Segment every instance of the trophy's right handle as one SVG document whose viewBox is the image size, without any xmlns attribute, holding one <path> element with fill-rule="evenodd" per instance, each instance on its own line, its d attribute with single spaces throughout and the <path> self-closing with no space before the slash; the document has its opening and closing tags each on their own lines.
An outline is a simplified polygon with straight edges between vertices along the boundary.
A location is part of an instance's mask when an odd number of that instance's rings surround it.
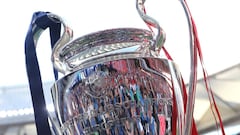
<svg viewBox="0 0 240 135">
<path fill-rule="evenodd" d="M 161 49 L 165 42 L 166 38 L 166 34 L 165 32 L 161 27 L 158 22 L 159 21 L 157 21 L 153 18 L 146 14 L 144 3 L 147 1 L 145 0 L 136 0 L 136 7 L 139 14 L 142 19 L 147 25 L 151 31 L 152 32 L 153 40 L 154 41 L 152 45 L 151 47 L 150 45 L 150 49 L 154 51 L 159 53 Z"/>
</svg>

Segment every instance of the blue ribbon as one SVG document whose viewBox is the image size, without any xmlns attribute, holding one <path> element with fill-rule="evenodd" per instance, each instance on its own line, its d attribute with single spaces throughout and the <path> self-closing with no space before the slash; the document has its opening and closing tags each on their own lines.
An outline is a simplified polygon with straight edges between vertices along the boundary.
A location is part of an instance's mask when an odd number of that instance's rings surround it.
<svg viewBox="0 0 240 135">
<path fill-rule="evenodd" d="M 41 31 L 45 30 L 45 29 L 49 28 L 50 32 L 51 42 L 51 48 L 53 48 L 55 44 L 58 40 L 60 38 L 61 30 L 61 23 L 58 21 L 48 17 L 49 12 L 44 12 L 38 11 L 40 12 L 35 12 L 32 17 L 31 23 L 26 36 L 25 41 L 25 58 L 28 81 L 30 89 L 34 112 L 35 121 L 38 135 L 51 135 L 51 131 L 48 120 L 48 114 L 45 101 L 42 84 L 41 75 L 40 73 L 38 61 L 36 53 L 36 45 L 34 42 L 34 35 Z M 58 73 L 54 68 L 54 76 L 57 81 L 58 78 Z"/>
</svg>

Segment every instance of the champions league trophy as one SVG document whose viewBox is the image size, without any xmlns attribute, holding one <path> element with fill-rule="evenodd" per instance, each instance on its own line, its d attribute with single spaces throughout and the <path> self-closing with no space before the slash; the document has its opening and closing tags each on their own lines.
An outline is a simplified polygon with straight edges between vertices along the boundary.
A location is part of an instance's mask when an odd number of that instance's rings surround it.
<svg viewBox="0 0 240 135">
<path fill-rule="evenodd" d="M 55 82 L 51 89 L 52 97 L 56 115 L 49 116 L 53 134 L 62 135 L 136 135 L 164 135 L 168 134 L 187 135 L 186 120 L 184 102 L 184 87 L 182 81 L 181 75 L 175 63 L 171 60 L 158 56 L 165 41 L 165 33 L 156 20 L 145 14 L 144 5 L 145 0 L 136 0 L 136 5 L 138 13 L 145 23 L 149 26 L 150 30 L 135 28 L 117 28 L 100 31 L 83 36 L 71 41 L 73 33 L 69 26 L 57 15 L 50 13 L 48 15 L 53 21 L 57 21 L 64 26 L 64 31 L 61 37 L 54 46 L 52 54 L 52 61 L 55 69 L 59 72 L 64 73 L 63 77 Z M 189 117 L 190 123 L 193 118 Z M 38 32 L 36 36 L 40 35 Z"/>
<path fill-rule="evenodd" d="M 52 58 L 53 63 L 56 69 L 66 75 L 57 81 L 51 89 L 54 104 L 56 111 L 57 119 L 54 123 L 59 127 L 58 134 L 69 135 L 96 134 L 119 135 L 156 135 L 154 134 L 163 135 L 172 133 L 172 115 L 173 98 L 175 98 L 177 109 L 177 116 L 175 120 L 177 123 L 177 134 L 182 135 L 184 124 L 184 112 L 181 81 L 180 74 L 174 62 L 167 59 L 159 58 L 159 52 L 165 40 L 165 35 L 164 31 L 155 20 L 144 13 L 144 1 L 137 0 L 137 11 L 145 22 L 153 26 L 156 32 L 148 30 L 136 28 L 119 28 L 106 30 L 86 35 L 69 42 L 72 36 L 72 31 L 58 16 L 50 15 L 50 17 L 59 19 L 64 26 L 64 33 L 53 49 Z"/>
<path fill-rule="evenodd" d="M 64 33 L 53 49 L 52 58 L 53 63 L 56 69 L 66 75 L 55 83 L 51 90 L 56 111 L 57 119 L 54 123 L 60 128 L 57 134 L 70 135 L 92 134 L 123 135 L 156 135 L 154 134 L 163 135 L 172 133 L 172 115 L 173 98 L 175 98 L 177 109 L 177 116 L 174 121 L 177 122 L 177 134 L 182 135 L 184 124 L 184 112 L 181 81 L 180 74 L 174 62 L 167 59 L 159 58 L 159 52 L 165 40 L 165 35 L 164 31 L 155 20 L 144 13 L 144 1 L 137 0 L 137 11 L 145 22 L 153 26 L 156 32 L 137 28 L 118 28 L 101 31 L 83 36 L 69 43 L 72 36 L 72 30 L 62 21 L 64 28 Z M 58 16 L 49 16 L 61 20 Z"/>
</svg>

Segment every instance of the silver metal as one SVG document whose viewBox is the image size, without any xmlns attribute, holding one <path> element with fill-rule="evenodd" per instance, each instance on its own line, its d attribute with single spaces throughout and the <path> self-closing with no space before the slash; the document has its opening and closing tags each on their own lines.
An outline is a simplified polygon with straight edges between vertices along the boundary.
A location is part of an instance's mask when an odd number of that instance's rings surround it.
<svg viewBox="0 0 240 135">
<path fill-rule="evenodd" d="M 111 29 L 89 34 L 76 39 L 73 41 L 67 44 L 63 47 L 59 53 L 59 59 L 62 59 L 64 63 L 66 68 L 65 72 L 68 73 L 83 67 L 86 62 L 92 59 L 96 59 L 100 62 L 100 58 L 101 56 L 114 54 L 128 51 L 128 52 L 132 51 L 133 52 L 139 52 L 149 54 L 151 54 L 147 51 L 149 51 L 146 46 L 150 46 L 153 41 L 151 32 L 143 29 L 131 28 L 120 28 L 118 29 Z M 140 53 L 138 54 L 141 55 Z"/>
<path fill-rule="evenodd" d="M 101 42 L 101 39 L 105 38 L 105 34 L 104 36 L 103 33 L 108 35 L 107 36 L 112 36 L 112 42 L 111 44 L 108 40 L 109 44 L 108 48 L 105 44 L 105 48 L 100 52 L 100 50 L 95 50 L 96 54 L 87 53 L 84 55 L 89 56 L 90 56 L 102 54 L 113 51 L 114 50 L 125 48 L 133 46 L 133 43 L 127 39 L 121 38 L 123 39 L 116 39 L 110 34 L 117 35 L 119 34 L 126 35 L 125 37 L 132 34 L 131 32 L 139 32 L 141 33 L 136 33 L 134 34 L 139 34 L 139 38 L 141 39 L 140 35 L 144 37 L 142 38 L 148 38 L 149 43 L 143 44 L 138 48 L 145 52 L 148 50 L 150 55 L 160 55 L 158 54 L 165 41 L 166 37 L 166 35 L 164 31 L 160 26 L 157 21 L 152 18 L 144 13 L 143 11 L 144 7 L 144 1 L 140 0 L 137 0 L 136 4 L 137 10 L 139 14 L 146 24 L 150 25 L 154 28 L 156 32 L 152 31 L 142 30 L 137 30 L 136 28 L 136 31 L 131 30 L 131 28 L 127 29 L 118 29 L 102 31 L 97 33 L 90 38 L 95 38 L 96 41 Z M 54 15 L 48 15 L 52 18 L 56 18 L 62 23 L 64 27 L 64 31 L 62 36 L 58 42 L 56 44 L 52 54 L 52 60 L 53 64 L 58 71 L 64 74 L 67 74 L 74 70 L 74 65 L 78 65 L 79 65 L 79 61 L 75 64 L 75 62 L 80 60 L 74 59 L 74 58 L 78 57 L 78 50 L 80 46 L 78 45 L 80 44 L 84 46 L 90 46 L 87 40 L 94 41 L 91 39 L 86 39 L 87 35 L 86 36 L 76 40 L 69 43 L 72 38 L 73 34 L 72 30 L 71 30 L 61 17 Z M 113 47 L 111 45 L 120 41 L 120 45 L 117 45 Z M 81 43 L 82 41 L 83 40 L 88 43 L 85 44 Z M 71 47 L 74 45 L 76 47 Z M 94 49 L 98 49 L 100 48 L 96 48 Z M 76 42 L 81 42 L 79 43 Z M 109 50 L 106 49 L 111 49 Z M 68 56 L 66 57 L 63 56 Z"/>
<path fill-rule="evenodd" d="M 48 14 L 49 18 L 50 18 L 56 21 L 57 21 L 62 24 L 64 29 L 63 32 L 63 33 L 60 39 L 58 40 L 53 49 L 52 58 L 51 57 L 52 61 L 52 62 L 55 68 L 60 72 L 64 74 L 67 70 L 66 64 L 64 63 L 64 59 L 61 58 L 60 55 L 62 51 L 62 50 L 67 43 L 73 38 L 73 32 L 72 30 L 65 22 L 60 16 L 50 13 Z"/>
<path fill-rule="evenodd" d="M 160 50 L 165 42 L 166 38 L 166 35 L 164 31 L 160 26 L 158 22 L 153 18 L 149 16 L 145 13 L 145 9 L 144 4 L 146 0 L 137 0 L 136 5 L 137 10 L 140 16 L 147 25 L 152 31 L 153 37 L 154 42 L 153 43 L 151 46 L 149 46 L 151 50 L 157 51 L 160 52 Z"/>
<path fill-rule="evenodd" d="M 60 129 L 62 135 L 69 135 L 92 134 L 96 133 L 101 134 L 114 134 L 111 132 L 127 134 L 143 134 L 148 132 L 150 134 L 156 134 L 160 132 L 171 134 L 172 105 L 173 92 L 177 97 L 177 101 L 180 105 L 182 101 L 181 94 L 181 78 L 178 77 L 179 73 L 175 64 L 171 61 L 164 59 L 157 58 L 146 55 L 142 55 L 141 57 L 135 56 L 128 53 L 120 53 L 118 59 L 110 60 L 115 56 L 113 55 L 104 56 L 106 59 L 100 63 L 98 63 L 97 59 L 92 61 L 86 67 L 73 72 L 59 80 L 55 83 L 51 90 L 56 111 L 57 117 L 55 122 L 59 123 Z M 178 122 L 179 126 L 184 127 L 182 119 L 184 117 L 183 106 L 179 106 Z M 167 126 L 164 128 L 158 128 L 160 124 Z M 150 124 L 154 124 L 155 129 L 151 129 Z M 149 119 L 144 120 L 142 116 Z M 161 119 L 167 120 L 164 123 Z"/>
<path fill-rule="evenodd" d="M 144 4 L 145 0 L 136 0 L 137 11 L 147 25 L 153 27 L 155 31 L 136 28 L 118 28 L 95 32 L 81 37 L 71 41 L 72 33 L 71 29 L 66 25 L 60 17 L 54 16 L 63 24 L 64 28 L 63 36 L 56 44 L 53 50 L 52 59 L 55 68 L 60 72 L 64 74 L 64 77 L 55 82 L 51 89 L 56 116 L 52 115 L 50 121 L 54 128 L 55 134 L 68 135 L 97 134 L 127 134 L 129 135 L 138 134 L 142 135 L 147 134 L 172 134 L 172 128 L 171 124 L 172 120 L 173 98 L 175 97 L 177 112 L 176 122 L 177 124 L 177 135 L 183 135 L 184 123 L 185 118 L 184 113 L 182 94 L 183 88 L 181 84 L 181 79 L 176 65 L 170 60 L 159 58 L 159 52 L 165 41 L 165 33 L 160 26 L 155 20 L 144 13 Z"/>
<path fill-rule="evenodd" d="M 185 135 L 189 135 L 191 132 L 192 126 L 193 114 L 195 102 L 196 89 L 197 79 L 197 73 L 196 75 L 197 69 L 197 65 L 195 65 L 195 60 L 197 53 L 193 53 L 197 51 L 195 46 L 194 39 L 193 29 L 192 24 L 191 15 L 185 1 L 184 0 L 180 0 L 180 2 L 183 8 L 186 15 L 187 20 L 189 28 L 190 46 L 190 72 L 189 85 L 187 101 L 186 110 L 188 110 L 186 113 L 185 126 L 184 133 Z"/>
</svg>

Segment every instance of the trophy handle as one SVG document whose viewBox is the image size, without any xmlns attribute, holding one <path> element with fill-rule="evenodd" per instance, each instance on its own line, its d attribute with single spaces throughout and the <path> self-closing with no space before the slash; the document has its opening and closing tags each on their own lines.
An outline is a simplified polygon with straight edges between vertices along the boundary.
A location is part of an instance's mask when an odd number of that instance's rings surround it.
<svg viewBox="0 0 240 135">
<path fill-rule="evenodd" d="M 71 40 L 73 36 L 73 32 L 71 28 L 67 25 L 61 17 L 55 14 L 51 13 L 47 13 L 48 18 L 55 22 L 60 23 L 62 24 L 64 28 L 63 33 L 61 37 L 56 43 L 54 46 L 52 56 L 52 62 L 55 69 L 64 74 L 65 74 L 66 68 L 65 64 L 64 63 L 63 59 L 61 59 L 60 54 L 62 52 L 62 48 L 64 48 L 65 44 L 66 44 Z M 36 27 L 34 31 L 35 31 L 33 37 L 35 45 L 37 45 L 39 38 L 44 30 L 45 29 L 43 29 Z"/>
<path fill-rule="evenodd" d="M 155 19 L 151 17 L 146 14 L 145 9 L 144 2 L 145 4 L 146 0 L 136 0 L 136 7 L 138 12 L 140 16 L 147 25 L 149 28 L 151 30 L 154 42 L 153 42 L 151 47 L 150 48 L 151 50 L 156 51 L 157 51 L 159 54 L 160 50 L 164 44 L 166 39 L 166 34 L 159 24 Z"/>
<path fill-rule="evenodd" d="M 56 43 L 53 49 L 52 57 L 51 59 L 54 67 L 60 72 L 64 74 L 65 74 L 66 68 L 66 64 L 65 66 L 64 61 L 60 56 L 60 52 L 61 54 L 62 50 L 65 46 L 65 44 L 67 44 L 73 37 L 73 31 L 64 21 L 61 17 L 55 14 L 49 13 L 48 16 L 49 18 L 55 20 L 53 21 L 57 21 L 62 24 L 64 29 L 63 28 L 63 33 L 61 37 Z"/>
<path fill-rule="evenodd" d="M 62 37 L 59 40 L 55 45 L 53 49 L 52 57 L 52 61 L 55 68 L 60 72 L 64 74 L 66 74 L 71 71 L 72 71 L 75 65 L 78 65 L 71 62 L 73 57 L 73 59 L 77 58 L 73 55 L 77 55 L 76 52 L 80 53 L 79 52 L 79 47 L 74 45 L 74 47 L 72 43 L 68 43 L 72 38 L 73 37 L 73 33 L 72 31 L 62 19 L 58 16 L 53 14 L 49 14 L 49 17 L 53 19 L 58 21 L 63 24 L 64 30 Z M 151 56 L 152 55 L 158 56 L 161 49 L 165 41 L 166 37 L 166 35 L 164 31 L 160 26 L 157 21 L 152 18 L 145 13 L 144 10 L 144 6 L 145 0 L 136 0 L 136 7 L 138 12 L 143 21 L 150 27 L 148 28 L 152 31 L 142 30 L 141 33 L 151 33 L 146 35 L 151 37 L 152 38 L 147 40 L 149 41 L 146 46 L 143 41 L 141 41 L 143 45 L 140 48 L 142 52 L 149 52 Z M 117 41 L 124 44 L 128 44 L 128 47 L 137 46 L 133 44 L 123 43 L 128 41 Z M 117 50 L 118 49 L 126 48 L 126 46 L 118 46 Z M 109 50 L 101 52 L 101 54 L 109 52 Z M 72 58 L 62 56 L 64 55 L 66 56 L 70 55 L 71 57 Z M 76 39 L 75 41 L 73 41 L 74 44 L 78 42 Z M 109 46 L 104 46 L 107 48 L 112 47 L 108 45 Z M 93 55 L 89 53 L 91 51 L 88 51 L 88 55 Z M 73 50 L 69 49 L 69 48 L 76 48 Z M 81 47 L 84 48 L 84 46 Z M 102 35 L 97 35 L 100 36 Z"/>
</svg>

